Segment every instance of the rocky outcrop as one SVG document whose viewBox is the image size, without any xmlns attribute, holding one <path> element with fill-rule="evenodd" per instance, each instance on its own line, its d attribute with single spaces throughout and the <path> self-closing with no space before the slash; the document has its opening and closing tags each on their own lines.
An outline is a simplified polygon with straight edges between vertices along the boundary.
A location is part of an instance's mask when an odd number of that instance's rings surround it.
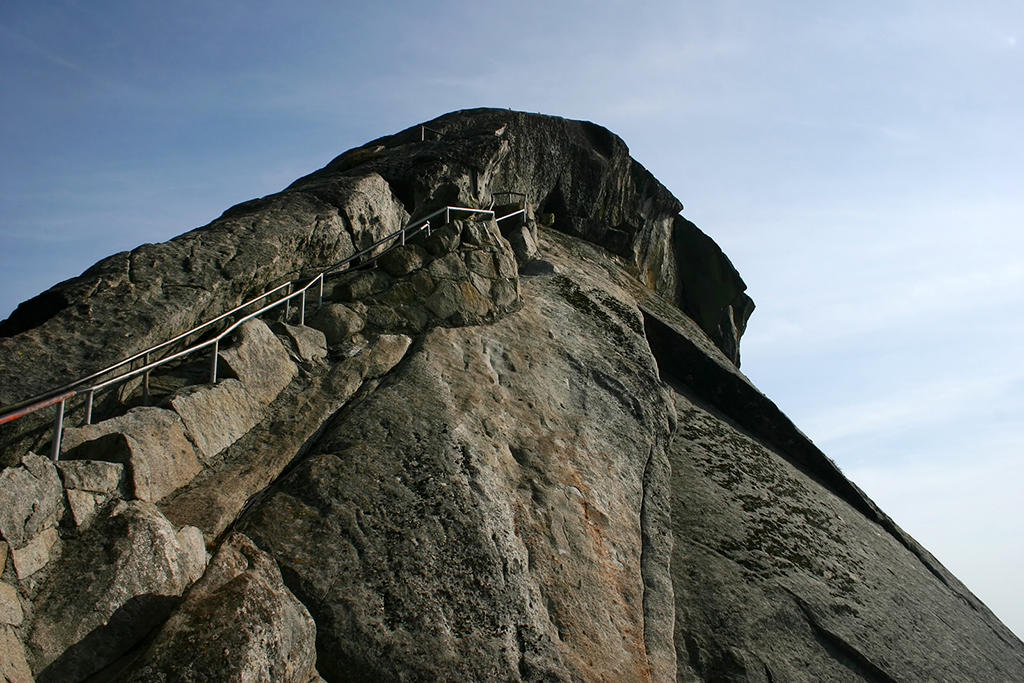
<svg viewBox="0 0 1024 683">
<path fill-rule="evenodd" d="M 205 681 L 269 681 L 284 683 L 309 683 L 320 680 L 315 669 L 315 626 L 308 612 L 283 584 L 276 564 L 241 534 L 232 534 L 221 547 L 201 581 L 194 584 L 146 650 L 118 673 L 121 680 L 131 683 L 158 682 L 170 680 Z M 196 648 L 196 643 L 210 643 L 207 647 Z"/>
<path fill-rule="evenodd" d="M 17 432 L 3 444 L 10 466 L 0 473 L 0 670 L 9 681 L 507 681 L 1024 681 L 1024 646 L 977 598 L 870 500 L 738 370 L 738 343 L 752 306 L 729 260 L 709 238 L 679 215 L 681 204 L 631 157 L 620 139 L 596 125 L 493 109 L 452 114 L 348 152 L 278 195 L 234 208 L 206 228 L 143 250 L 169 269 L 165 283 L 206 271 L 209 264 L 179 273 L 181 244 L 219 244 L 234 255 L 196 298 L 198 307 L 226 304 L 370 243 L 402 217 L 427 215 L 446 202 L 471 210 L 325 282 L 323 305 L 297 326 L 294 317 L 248 321 L 218 351 L 218 382 L 210 384 L 209 357 L 170 366 L 153 375 L 148 407 L 134 385 L 103 398 L 92 426 L 69 426 L 58 463 L 24 452 L 24 442 L 45 444 L 45 435 Z M 80 313 L 28 304 L 4 329 L 26 328 L 0 343 L 0 354 L 76 347 L 65 327 Z M 120 321 L 139 320 L 163 305 L 154 273 L 129 307 L 120 284 L 81 295 L 99 311 L 121 301 Z M 502 222 L 482 211 L 493 202 L 525 214 Z M 69 360 L 76 367 L 87 365 L 87 347 Z M 73 295 L 80 280 L 51 289 Z M 106 339 L 126 352 L 135 342 Z"/>
</svg>

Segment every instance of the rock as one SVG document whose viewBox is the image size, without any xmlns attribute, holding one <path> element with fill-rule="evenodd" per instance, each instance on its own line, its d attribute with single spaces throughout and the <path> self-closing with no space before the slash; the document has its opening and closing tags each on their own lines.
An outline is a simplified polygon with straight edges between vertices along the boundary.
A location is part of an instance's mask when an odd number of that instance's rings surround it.
<svg viewBox="0 0 1024 683">
<path fill-rule="evenodd" d="M 0 472 L 0 532 L 14 550 L 22 548 L 41 532 L 56 526 L 63 514 L 64 507 L 61 483 L 55 467 L 48 459 L 29 453 L 22 458 L 20 466 L 8 468 Z"/>
<path fill-rule="evenodd" d="M 364 345 L 351 356 L 335 364 L 305 390 L 280 406 L 266 427 L 244 444 L 245 456 L 223 463 L 216 472 L 163 504 L 164 513 L 174 524 L 195 526 L 200 528 L 211 547 L 234 520 L 248 500 L 267 487 L 298 454 L 303 453 L 324 423 L 353 397 L 363 384 L 364 380 L 382 376 L 400 361 L 410 342 L 408 337 L 383 335 L 372 347 Z"/>
<path fill-rule="evenodd" d="M 243 535 L 235 533 L 228 538 L 215 555 L 202 579 L 191 588 L 141 658 L 133 664 L 133 673 L 123 673 L 120 679 L 130 683 L 154 682 L 171 680 L 236 681 L 270 681 L 286 683 L 306 683 L 316 676 L 315 624 L 305 608 L 284 586 L 277 564 Z"/>
<path fill-rule="evenodd" d="M 29 633 L 29 659 L 38 681 L 82 680 L 114 661 L 142 639 L 168 616 L 184 590 L 205 567 L 205 549 L 195 544 L 196 532 L 178 533 L 155 507 L 143 501 L 118 502 L 77 538 L 66 543 L 65 551 L 53 567 L 33 602 L 33 619 Z"/>
<path fill-rule="evenodd" d="M 489 252 L 481 250 L 472 250 L 465 253 L 465 261 L 468 270 L 489 279 L 495 279 L 497 276 L 497 271 L 494 264 L 494 260 Z"/>
<path fill-rule="evenodd" d="M 954 580 L 947 583 L 891 534 L 778 454 L 680 395 L 675 396 L 680 426 L 671 448 L 674 548 L 671 568 L 677 588 L 675 629 L 682 679 L 725 680 L 1006 680 L 1016 678 L 1022 661 L 1006 649 L 1012 636 Z M 962 628 L 973 622 L 973 627 L 970 647 L 965 649 Z"/>
<path fill-rule="evenodd" d="M 428 253 L 435 257 L 442 256 L 457 249 L 461 241 L 461 234 L 462 230 L 461 223 L 457 221 L 453 221 L 452 223 L 433 230 L 429 236 L 424 239 L 423 244 Z"/>
<path fill-rule="evenodd" d="M 34 456 L 0 475 L 0 528 L 12 550 L 11 589 L 0 587 L 0 668 L 11 680 L 68 680 L 551 681 L 801 681 L 1024 680 L 1024 646 L 965 586 L 891 520 L 738 371 L 740 338 L 753 305 L 736 270 L 709 237 L 679 215 L 681 204 L 629 155 L 624 143 L 599 125 L 499 110 L 473 110 L 439 117 L 428 140 L 412 128 L 344 155 L 276 196 L 237 207 L 212 226 L 99 266 L 89 295 L 59 286 L 2 329 L 38 325 L 0 344 L 0 364 L 17 351 L 39 361 L 75 344 L 46 336 L 72 333 L 90 308 L 108 318 L 97 342 L 122 352 L 134 344 L 110 333 L 143 334 L 147 317 L 165 328 L 213 311 L 244 290 L 264 291 L 335 255 L 371 245 L 397 216 L 430 216 L 446 204 L 490 206 L 503 189 L 530 194 L 524 225 L 503 225 L 511 243 L 481 214 L 414 237 L 389 267 L 341 273 L 335 290 L 359 322 L 325 356 L 300 352 L 297 328 L 279 327 L 302 362 L 300 374 L 261 324 L 248 325 L 224 352 L 226 380 L 174 396 L 185 436 L 201 448 L 203 470 L 181 486 L 174 471 L 156 477 L 172 488 L 159 505 L 119 500 L 116 465 L 66 461 L 59 466 L 74 525 L 64 519 L 61 487 L 51 463 Z M 137 436 L 116 430 L 87 442 L 69 427 L 70 445 L 131 454 Z M 2 442 L 19 457 L 48 438 L 40 431 Z M 85 344 L 66 372 L 105 355 Z M 181 597 L 219 543 L 221 547 L 206 577 Z M 202 277 L 182 276 L 211 267 L 219 278 L 204 295 Z M 174 287 L 186 288 L 187 314 L 175 308 Z M 98 414 L 124 409 L 111 397 Z M 539 240 L 534 214 L 546 225 Z"/>
<path fill-rule="evenodd" d="M 186 426 L 204 461 L 211 462 L 222 452 L 263 419 L 266 406 L 238 380 L 232 378 L 223 380 L 214 385 L 195 388 L 176 395 L 171 401 L 171 406 Z"/>
<path fill-rule="evenodd" d="M 67 429 L 63 441 L 63 458 L 70 460 L 106 461 L 125 465 L 131 484 L 131 493 L 136 499 L 156 502 L 189 483 L 202 468 L 192 443 L 186 435 L 187 423 L 172 411 L 154 407 L 139 407 L 128 411 L 125 415 L 107 420 L 97 424 Z M 189 429 L 189 433 L 194 439 L 196 433 Z"/>
<path fill-rule="evenodd" d="M 540 259 L 533 259 L 523 264 L 519 270 L 520 274 L 524 276 L 550 276 L 558 273 L 557 267 L 553 264 L 547 261 Z"/>
<path fill-rule="evenodd" d="M 438 318 L 443 319 L 447 319 L 456 313 L 461 307 L 461 300 L 462 292 L 459 286 L 450 280 L 442 280 L 428 299 L 424 302 L 426 307 Z"/>
<path fill-rule="evenodd" d="M 406 276 L 419 269 L 429 258 L 428 252 L 421 246 L 414 244 L 407 244 L 398 246 L 382 255 L 377 262 L 377 266 L 393 277 L 398 278 Z"/>
<path fill-rule="evenodd" d="M 58 461 L 57 466 L 64 483 L 65 492 L 75 525 L 80 526 L 89 523 L 100 509 L 113 499 L 126 497 L 124 490 L 126 482 L 125 466 L 119 463 L 85 460 Z"/>
<path fill-rule="evenodd" d="M 281 328 L 291 341 L 299 358 L 307 362 L 314 363 L 322 362 L 327 356 L 327 344 L 326 335 L 320 330 L 307 326 L 295 326 L 280 322 Z"/>
<path fill-rule="evenodd" d="M 12 561 L 19 581 L 24 581 L 46 565 L 56 553 L 55 548 L 58 544 L 59 540 L 56 528 L 49 527 L 41 531 L 29 539 L 25 546 L 18 548 L 12 548 Z"/>
<path fill-rule="evenodd" d="M 4 582 L 0 582 L 0 624 L 4 624 L 14 626 L 20 626 L 24 618 L 24 614 L 20 600 L 18 596 L 18 592 L 16 588 Z"/>
<path fill-rule="evenodd" d="M 372 269 L 357 274 L 351 279 L 336 286 L 333 291 L 332 298 L 337 301 L 348 302 L 357 301 L 384 291 L 391 285 L 392 279 L 382 270 Z"/>
<path fill-rule="evenodd" d="M 342 304 L 325 304 L 310 322 L 311 326 L 324 334 L 328 345 L 335 345 L 341 343 L 363 329 L 365 325 L 364 319 L 350 308 Z"/>
<path fill-rule="evenodd" d="M 410 337 L 403 335 L 381 335 L 371 348 L 368 356 L 366 368 L 363 374 L 365 378 L 372 379 L 381 377 L 393 368 L 404 356 L 412 341 Z"/>
<path fill-rule="evenodd" d="M 530 230 L 524 225 L 515 229 L 509 236 L 509 241 L 518 261 L 525 264 L 531 261 L 537 255 L 537 244 Z"/>
<path fill-rule="evenodd" d="M 317 664 L 327 679 L 397 680 L 403 677 L 426 680 L 595 680 L 604 672 L 617 671 L 616 680 L 645 680 L 650 657 L 674 657 L 674 651 L 649 652 L 643 634 L 656 623 L 672 626 L 671 599 L 649 602 L 669 611 L 663 616 L 645 614 L 645 594 L 666 588 L 654 582 L 645 589 L 645 575 L 659 576 L 641 561 L 641 508 L 657 505 L 644 495 L 644 477 L 652 451 L 664 453 L 668 438 L 667 399 L 641 332 L 624 331 L 621 340 L 597 333 L 609 325 L 598 303 L 575 309 L 553 286 L 532 296 L 543 303 L 488 326 L 430 330 L 416 352 L 319 441 L 316 452 L 280 482 L 273 493 L 248 513 L 241 528 L 277 559 L 292 591 L 307 605 L 317 622 L 321 648 L 334 656 Z M 647 370 L 611 379 L 617 361 Z M 546 333 L 571 326 L 579 335 L 554 339 Z M 345 595 L 344 601 L 320 600 L 325 591 Z"/>
<path fill-rule="evenodd" d="M 435 281 L 440 280 L 460 280 L 467 277 L 468 273 L 463 260 L 458 253 L 454 252 L 432 261 L 428 267 L 428 273 Z"/>
<path fill-rule="evenodd" d="M 33 683 L 34 679 L 26 659 L 24 648 L 11 626 L 2 626 L 0 630 L 0 678 L 9 683 Z"/>
<path fill-rule="evenodd" d="M 384 179 L 369 171 L 365 175 L 324 178 L 234 207 L 210 224 L 161 244 L 150 244 L 104 259 L 81 275 L 58 285 L 28 303 L 0 326 L 0 367 L 5 368 L 5 380 L 0 386 L 0 405 L 9 405 L 87 374 L 182 332 L 196 324 L 301 273 L 315 273 L 354 253 L 356 246 L 366 244 L 402 228 L 409 216 Z M 7 426 L 1 439 L 16 445 L 15 435 L 53 418 L 49 410 L 47 416 Z"/>
<path fill-rule="evenodd" d="M 248 393 L 265 405 L 273 401 L 284 387 L 288 385 L 297 373 L 297 369 L 288 356 L 287 351 L 265 323 L 258 319 L 252 319 L 247 321 L 234 332 L 234 345 L 219 352 L 220 359 L 226 367 L 243 385 Z"/>
</svg>

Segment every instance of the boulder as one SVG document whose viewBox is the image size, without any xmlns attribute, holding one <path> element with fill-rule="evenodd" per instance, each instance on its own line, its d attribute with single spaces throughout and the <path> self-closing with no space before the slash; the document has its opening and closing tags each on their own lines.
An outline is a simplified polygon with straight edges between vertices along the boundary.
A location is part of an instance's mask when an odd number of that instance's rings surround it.
<svg viewBox="0 0 1024 683">
<path fill-rule="evenodd" d="M 142 639 L 168 616 L 184 590 L 202 574 L 207 561 L 201 532 L 193 528 L 175 529 L 152 504 L 142 501 L 120 501 L 95 520 L 80 536 L 66 542 L 64 552 L 52 568 L 33 601 L 33 615 L 28 637 L 29 659 L 38 681 L 82 680 L 114 661 Z"/>
<path fill-rule="evenodd" d="M 310 325 L 324 334 L 328 345 L 337 345 L 350 338 L 365 327 L 365 319 L 349 307 L 342 304 L 325 304 L 317 314 L 312 318 Z"/>
<path fill-rule="evenodd" d="M 265 323 L 258 319 L 251 319 L 242 324 L 233 334 L 234 345 L 220 352 L 219 357 L 228 372 L 241 381 L 248 393 L 265 406 L 274 400 L 283 388 L 287 386 L 297 374 L 296 366 L 290 359 L 285 348 Z"/>
<path fill-rule="evenodd" d="M 284 585 L 277 564 L 242 534 L 233 533 L 221 546 L 201 579 L 188 592 L 141 657 L 134 661 L 129 672 L 122 672 L 119 678 L 127 683 L 155 683 L 170 680 L 205 681 L 261 681 L 287 683 L 308 683 L 316 678 L 315 625 L 307 610 Z"/>
<path fill-rule="evenodd" d="M 419 269 L 429 258 L 428 252 L 422 247 L 416 244 L 407 244 L 398 246 L 382 255 L 377 262 L 377 266 L 393 277 L 400 278 L 408 275 Z"/>
<path fill-rule="evenodd" d="M 13 629 L 9 626 L 1 626 L 0 631 L 0 676 L 6 683 L 34 683 L 34 679 L 26 658 L 24 647 Z"/>
<path fill-rule="evenodd" d="M 124 464 L 130 484 L 130 494 L 137 499 L 156 503 L 190 481 L 203 469 L 189 436 L 195 437 L 191 428 L 186 436 L 186 423 L 173 411 L 155 407 L 140 407 L 130 410 L 124 415 L 106 420 L 97 424 L 67 429 L 62 444 L 63 452 L 62 457 L 67 460 L 101 461 Z M 82 510 L 80 500 L 75 503 Z"/>
<path fill-rule="evenodd" d="M 41 532 L 56 527 L 64 513 L 64 501 L 60 479 L 55 467 L 48 459 L 29 453 L 23 457 L 19 466 L 7 468 L 0 473 L 0 532 L 13 550 L 22 548 Z"/>
<path fill-rule="evenodd" d="M 309 363 L 318 363 L 324 361 L 327 356 L 327 342 L 325 334 L 319 330 L 308 326 L 297 326 L 280 323 L 280 328 L 292 343 L 298 358 Z"/>
<path fill-rule="evenodd" d="M 186 427 L 204 462 L 211 463 L 225 450 L 264 418 L 266 405 L 237 379 L 229 378 L 215 384 L 188 389 L 172 398 L 170 404 Z"/>
<path fill-rule="evenodd" d="M 73 520 L 76 526 L 88 524 L 105 505 L 115 498 L 125 498 L 126 478 L 125 465 L 111 462 L 87 460 L 58 461 L 57 467 L 61 475 Z"/>
</svg>

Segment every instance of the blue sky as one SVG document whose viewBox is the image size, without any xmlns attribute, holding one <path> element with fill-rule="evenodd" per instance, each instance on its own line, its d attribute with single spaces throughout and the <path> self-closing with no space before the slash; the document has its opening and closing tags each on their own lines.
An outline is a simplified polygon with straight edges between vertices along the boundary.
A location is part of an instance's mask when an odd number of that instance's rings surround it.
<svg viewBox="0 0 1024 683">
<path fill-rule="evenodd" d="M 1024 634 L 1024 596 L 1017 579 L 1023 562 L 1024 474 L 1024 149 L 1024 3 L 1009 1 L 865 0 L 857 3 L 733 0 L 714 2 L 387 2 L 74 2 L 0 0 L 0 318 L 33 295 L 115 251 L 164 240 L 210 221 L 232 204 L 274 192 L 354 146 L 455 109 L 490 105 L 592 120 L 620 134 L 636 157 L 686 204 L 684 213 L 718 241 L 740 269 L 758 306 L 742 347 L 744 371 L 877 502 L 964 581 L 1018 634 Z"/>
</svg>

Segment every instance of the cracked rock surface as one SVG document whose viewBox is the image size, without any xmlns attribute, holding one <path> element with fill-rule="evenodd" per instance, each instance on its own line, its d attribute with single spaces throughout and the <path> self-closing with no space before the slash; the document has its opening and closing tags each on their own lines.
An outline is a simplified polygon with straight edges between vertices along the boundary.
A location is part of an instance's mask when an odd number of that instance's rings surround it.
<svg viewBox="0 0 1024 683">
<path fill-rule="evenodd" d="M 372 683 L 383 681 L 634 682 L 979 682 L 1024 680 L 1024 646 L 974 595 L 869 499 L 739 371 L 739 340 L 753 305 L 741 280 L 717 245 L 679 214 L 682 204 L 630 157 L 623 141 L 596 124 L 500 110 L 469 110 L 430 122 L 350 151 L 276 195 L 238 205 L 204 228 L 114 257 L 26 303 L 0 329 L 1 404 L 138 350 L 288 279 L 311 274 L 446 204 L 471 208 L 381 256 L 333 276 L 304 315 L 250 320 L 219 348 L 219 382 L 210 383 L 210 357 L 186 360 L 154 374 L 147 406 L 138 382 L 98 397 L 91 426 L 71 406 L 61 462 L 44 459 L 51 413 L 0 429 L 0 677 L 10 681 L 194 681 Z"/>
</svg>

